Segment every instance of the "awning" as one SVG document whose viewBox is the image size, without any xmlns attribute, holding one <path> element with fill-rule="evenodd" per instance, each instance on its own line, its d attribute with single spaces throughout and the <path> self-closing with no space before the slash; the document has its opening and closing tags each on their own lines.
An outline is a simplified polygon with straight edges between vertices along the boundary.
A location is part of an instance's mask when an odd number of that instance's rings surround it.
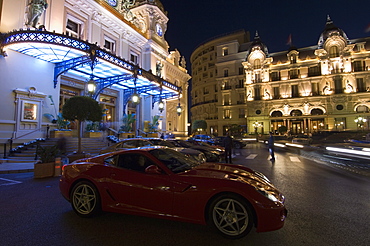
<svg viewBox="0 0 370 246">
<path fill-rule="evenodd" d="M 159 101 L 159 97 L 165 100 L 178 98 L 181 92 L 181 88 L 154 75 L 150 72 L 142 69 L 136 65 L 125 60 L 94 44 L 75 38 L 61 34 L 37 30 L 24 30 L 20 30 L 1 34 L 1 50 L 9 49 L 55 64 L 54 75 L 54 87 L 56 86 L 58 77 L 62 74 L 67 73 L 78 76 L 86 82 L 92 78 L 96 83 L 98 88 L 97 93 L 101 92 L 105 88 L 113 86 L 128 91 L 135 91 L 144 96 L 150 95 L 156 97 L 155 101 Z"/>
</svg>

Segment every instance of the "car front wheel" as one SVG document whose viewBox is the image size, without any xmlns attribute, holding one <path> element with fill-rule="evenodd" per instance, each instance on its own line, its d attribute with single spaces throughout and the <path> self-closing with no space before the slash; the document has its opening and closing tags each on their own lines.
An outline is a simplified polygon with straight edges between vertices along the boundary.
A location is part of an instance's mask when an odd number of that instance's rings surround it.
<svg viewBox="0 0 370 246">
<path fill-rule="evenodd" d="M 95 186 L 90 182 L 86 181 L 81 181 L 75 185 L 71 193 L 71 204 L 73 209 L 79 216 L 84 217 L 90 217 L 94 215 L 95 215 L 101 211 L 100 198 L 99 193 Z"/>
<path fill-rule="evenodd" d="M 235 239 L 241 238 L 245 236 L 249 233 L 253 226 L 253 214 L 249 204 L 242 199 L 237 196 L 231 194 L 221 196 L 214 200 L 211 204 L 209 212 L 209 223 L 220 233 L 226 238 Z"/>
<path fill-rule="evenodd" d="M 239 143 L 235 143 L 234 146 L 236 149 L 241 149 L 242 147 L 243 146 Z"/>
</svg>

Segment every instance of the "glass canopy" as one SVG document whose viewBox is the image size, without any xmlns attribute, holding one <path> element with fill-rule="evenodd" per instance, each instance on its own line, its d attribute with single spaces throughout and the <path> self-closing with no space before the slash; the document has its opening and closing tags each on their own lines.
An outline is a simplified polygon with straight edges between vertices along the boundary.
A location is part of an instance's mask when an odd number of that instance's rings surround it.
<svg viewBox="0 0 370 246">
<path fill-rule="evenodd" d="M 162 99 L 173 99 L 177 98 L 181 92 L 181 88 L 154 75 L 150 72 L 142 69 L 136 65 L 125 60 L 94 44 L 68 36 L 45 31 L 31 30 L 20 30 L 1 35 L 2 42 L 0 47 L 3 49 L 9 49 L 55 64 L 54 75 L 54 83 L 57 84 L 57 78 L 62 74 L 70 74 L 81 77 L 82 80 L 87 81 L 93 78 L 101 90 L 111 86 L 125 90 L 135 90 L 142 95 L 161 96 Z"/>
</svg>

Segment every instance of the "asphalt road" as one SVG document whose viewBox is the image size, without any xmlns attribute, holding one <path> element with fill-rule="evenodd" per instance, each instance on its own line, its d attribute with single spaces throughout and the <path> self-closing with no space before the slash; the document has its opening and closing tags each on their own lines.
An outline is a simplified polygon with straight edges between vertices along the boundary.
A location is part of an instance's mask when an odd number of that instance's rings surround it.
<svg viewBox="0 0 370 246">
<path fill-rule="evenodd" d="M 0 175 L 0 245 L 8 246 L 39 245 L 87 245 L 91 246 L 100 245 L 122 245 L 126 246 L 137 245 L 240 245 L 344 245 L 352 245 L 361 246 L 369 245 L 370 239 L 369 227 L 370 215 L 370 181 L 368 177 L 356 174 L 347 170 L 331 167 L 330 163 L 316 162 L 311 158 L 304 157 L 299 153 L 277 152 L 274 164 L 268 160 L 268 153 L 264 146 L 259 144 L 249 144 L 245 149 L 235 151 L 234 163 L 245 165 L 262 172 L 285 194 L 288 211 L 288 217 L 284 227 L 278 231 L 263 233 L 257 233 L 253 230 L 247 237 L 239 240 L 228 240 L 217 234 L 205 226 L 127 215 L 107 213 L 93 219 L 83 219 L 74 214 L 69 203 L 60 195 L 58 185 L 58 177 L 43 179 L 33 179 L 33 173 L 7 174 Z"/>
</svg>

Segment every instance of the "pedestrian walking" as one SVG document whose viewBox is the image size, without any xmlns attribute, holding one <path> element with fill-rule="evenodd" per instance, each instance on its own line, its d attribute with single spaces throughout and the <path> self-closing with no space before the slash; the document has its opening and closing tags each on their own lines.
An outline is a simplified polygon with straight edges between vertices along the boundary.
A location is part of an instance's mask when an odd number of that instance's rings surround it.
<svg viewBox="0 0 370 246">
<path fill-rule="evenodd" d="M 65 156 L 67 152 L 67 140 L 65 136 L 63 135 L 65 134 L 61 134 L 60 133 L 59 138 L 57 142 L 57 147 L 59 151 L 59 153 L 61 156 Z"/>
<path fill-rule="evenodd" d="M 223 141 L 223 145 L 225 149 L 225 162 L 228 163 L 232 163 L 232 152 L 233 144 L 233 140 L 230 135 L 228 131 L 226 134 L 226 136 Z"/>
<path fill-rule="evenodd" d="M 269 152 L 271 156 L 270 162 L 271 161 L 275 161 L 274 148 L 274 144 L 275 140 L 273 134 L 273 132 L 268 133 L 270 134 L 268 141 L 268 146 Z"/>
</svg>

